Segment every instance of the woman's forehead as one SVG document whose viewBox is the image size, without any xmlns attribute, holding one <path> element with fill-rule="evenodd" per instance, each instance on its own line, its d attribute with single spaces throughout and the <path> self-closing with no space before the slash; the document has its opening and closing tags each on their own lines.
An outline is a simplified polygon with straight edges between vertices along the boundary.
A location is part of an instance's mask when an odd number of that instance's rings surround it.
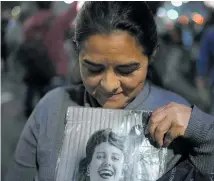
<svg viewBox="0 0 214 181">
<path fill-rule="evenodd" d="M 95 151 L 96 152 L 104 152 L 104 153 L 108 151 L 109 152 L 121 153 L 122 151 L 118 148 L 117 147 L 112 145 L 107 142 L 104 142 L 96 146 Z"/>
<path fill-rule="evenodd" d="M 105 60 L 110 61 L 127 61 L 127 63 L 130 61 L 137 60 L 145 58 L 142 48 L 137 42 L 134 37 L 129 34 L 125 32 L 113 32 L 113 33 L 106 35 L 100 34 L 91 36 L 88 40 L 85 41 L 84 47 L 82 51 L 80 53 L 80 59 L 86 59 L 96 61 L 101 61 Z"/>
</svg>

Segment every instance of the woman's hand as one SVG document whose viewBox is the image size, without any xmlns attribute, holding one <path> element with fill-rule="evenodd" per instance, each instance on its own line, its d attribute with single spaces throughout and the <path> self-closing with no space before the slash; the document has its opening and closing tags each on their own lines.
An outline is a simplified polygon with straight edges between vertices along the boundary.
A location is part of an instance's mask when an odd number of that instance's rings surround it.
<svg viewBox="0 0 214 181">
<path fill-rule="evenodd" d="M 160 147 L 167 147 L 173 140 L 179 136 L 183 136 L 184 135 L 190 119 L 192 108 L 185 105 L 180 104 L 176 103 L 170 103 L 165 106 L 161 107 L 157 109 L 153 112 L 149 121 L 148 126 L 149 132 L 154 141 L 158 143 Z"/>
</svg>

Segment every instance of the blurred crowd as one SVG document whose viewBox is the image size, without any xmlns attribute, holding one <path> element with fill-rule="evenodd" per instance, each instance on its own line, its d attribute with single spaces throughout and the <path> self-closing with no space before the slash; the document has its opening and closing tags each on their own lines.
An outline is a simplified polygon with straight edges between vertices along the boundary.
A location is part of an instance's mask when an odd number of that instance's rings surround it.
<svg viewBox="0 0 214 181">
<path fill-rule="evenodd" d="M 155 76 L 153 81 L 160 86 L 161 86 L 179 94 L 186 98 L 189 102 L 196 105 L 206 112 L 213 112 L 213 104 L 214 100 L 212 95 L 214 79 L 213 71 L 214 65 L 214 61 L 212 57 L 214 52 L 213 35 L 214 30 L 213 27 L 214 20 L 214 16 L 213 12 L 211 12 L 206 22 L 202 25 L 201 30 L 197 32 L 194 26 L 194 22 L 188 22 L 188 24 L 179 22 L 179 21 L 174 23 L 173 27 L 171 27 L 169 31 L 160 34 L 160 49 L 157 53 L 153 65 L 152 65 L 154 69 L 153 76 Z"/>
<path fill-rule="evenodd" d="M 34 107 L 34 98 L 37 93 L 41 99 L 47 92 L 56 87 L 68 84 L 69 76 L 70 75 L 69 71 L 74 69 L 68 64 L 74 59 L 76 59 L 74 50 L 72 53 L 72 58 L 70 59 L 68 54 L 73 50 L 67 50 L 72 47 L 72 43 L 66 47 L 66 42 L 72 42 L 73 23 L 77 13 L 77 4 L 72 3 L 68 8 L 61 13 L 57 14 L 54 10 L 53 5 L 54 3 L 50 1 L 44 2 L 34 2 L 35 10 L 33 12 L 28 8 L 21 10 L 23 6 L 17 6 L 11 12 L 18 11 L 17 15 L 12 16 L 6 11 L 3 12 L 2 21 L 2 72 L 7 77 L 8 72 L 17 71 L 19 66 L 24 71 L 23 80 L 27 90 L 24 102 L 24 108 L 25 116 L 28 117 L 31 113 Z M 8 66 L 12 64 L 12 67 Z"/>
<path fill-rule="evenodd" d="M 19 2 L 12 7 L 1 9 L 1 65 L 2 81 L 18 81 L 25 85 L 26 91 L 23 104 L 23 112 L 26 118 L 30 115 L 35 105 L 35 95 L 39 100 L 45 94 L 52 89 L 59 86 L 71 84 L 77 84 L 81 82 L 78 66 L 78 62 L 72 38 L 74 33 L 75 18 L 83 3 L 82 2 L 76 3 L 64 4 L 57 9 L 56 2 L 51 2 L 41 1 L 39 2 Z M 206 16 L 197 12 L 191 12 L 188 16 L 174 10 L 179 6 L 174 4 L 174 9 L 165 11 L 171 2 L 158 3 L 158 7 L 154 11 L 159 29 L 160 47 L 151 65 L 151 71 L 148 75 L 149 79 L 155 84 L 159 86 L 173 91 L 187 99 L 191 103 L 196 105 L 206 112 L 214 113 L 214 18 L 213 9 L 200 2 L 202 6 L 206 8 L 207 12 Z M 194 5 L 195 2 L 188 2 Z M 20 76 L 20 80 L 16 77 Z"/>
</svg>

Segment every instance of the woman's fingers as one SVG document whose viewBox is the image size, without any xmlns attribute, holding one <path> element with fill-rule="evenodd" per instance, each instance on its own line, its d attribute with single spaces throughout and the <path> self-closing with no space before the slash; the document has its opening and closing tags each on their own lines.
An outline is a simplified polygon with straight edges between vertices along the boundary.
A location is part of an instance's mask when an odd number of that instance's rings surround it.
<svg viewBox="0 0 214 181">
<path fill-rule="evenodd" d="M 174 139 L 175 139 L 179 136 L 181 135 L 180 132 L 176 127 L 172 126 L 166 134 L 164 138 L 163 145 L 163 147 L 168 147 Z"/>
<path fill-rule="evenodd" d="M 170 130 L 172 124 L 171 120 L 167 117 L 164 117 L 166 118 L 162 120 L 158 125 L 155 130 L 154 135 L 156 142 L 160 145 L 158 146 L 162 147 L 164 142 L 164 137 L 166 133 Z"/>
<path fill-rule="evenodd" d="M 162 111 L 167 107 L 165 106 L 163 106 L 158 108 L 154 111 L 153 111 L 152 115 L 154 116 L 161 112 Z"/>
<path fill-rule="evenodd" d="M 188 123 L 190 119 L 192 109 L 190 107 L 180 104 L 174 103 L 170 103 L 165 106 L 159 108 L 155 110 L 152 114 L 148 124 L 148 128 L 150 135 L 154 141 L 155 141 L 161 146 L 168 146 L 173 140 L 179 136 L 183 136 L 188 125 Z"/>
<path fill-rule="evenodd" d="M 149 119 L 149 124 L 148 124 L 150 136 L 151 136 L 154 141 L 155 139 L 155 130 L 156 128 L 159 124 L 165 117 L 166 115 L 164 113 L 160 113 L 155 115 L 153 114 L 152 113 L 150 120 Z"/>
</svg>

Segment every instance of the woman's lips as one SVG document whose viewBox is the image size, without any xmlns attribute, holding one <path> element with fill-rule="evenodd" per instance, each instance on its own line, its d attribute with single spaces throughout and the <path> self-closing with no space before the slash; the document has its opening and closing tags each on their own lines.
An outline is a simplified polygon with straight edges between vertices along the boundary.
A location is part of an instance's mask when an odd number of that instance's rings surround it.
<svg viewBox="0 0 214 181">
<path fill-rule="evenodd" d="M 110 95 L 107 97 L 107 100 L 115 100 L 119 99 L 122 94 L 122 91 L 121 93 Z"/>
<path fill-rule="evenodd" d="M 110 169 L 102 169 L 98 171 L 99 174 L 101 178 L 106 179 L 108 179 L 114 175 L 114 172 Z"/>
<path fill-rule="evenodd" d="M 118 100 L 121 99 L 121 98 L 123 94 L 123 92 L 119 92 L 121 93 L 113 94 L 99 93 L 99 99 L 103 101 L 102 102 L 112 101 L 113 102 Z"/>
</svg>

